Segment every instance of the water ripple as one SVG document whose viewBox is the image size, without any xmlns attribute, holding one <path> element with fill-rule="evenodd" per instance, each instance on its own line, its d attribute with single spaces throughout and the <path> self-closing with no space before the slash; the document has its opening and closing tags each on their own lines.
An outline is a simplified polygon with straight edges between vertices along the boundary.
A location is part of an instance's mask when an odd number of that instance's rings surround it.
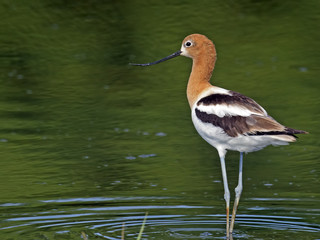
<svg viewBox="0 0 320 240">
<path fill-rule="evenodd" d="M 25 204 L 2 204 L 3 208 L 8 207 L 20 208 L 21 214 L 7 214 L 7 217 L 2 219 L 2 225 L 0 231 L 4 232 L 13 231 L 24 235 L 30 232 L 45 231 L 53 231 L 60 236 L 70 234 L 69 229 L 79 228 L 84 230 L 89 237 L 99 237 L 103 239 L 120 239 L 125 224 L 126 236 L 132 238 L 139 232 L 145 213 L 149 212 L 145 228 L 145 236 L 151 235 L 155 239 L 217 239 L 224 238 L 225 230 L 225 215 L 220 210 L 210 206 L 198 205 L 194 200 L 183 204 L 174 204 L 182 200 L 178 198 L 162 197 L 91 197 L 89 198 L 78 198 L 42 200 L 32 206 Z M 289 211 L 285 214 L 262 214 L 275 210 L 271 209 L 249 207 L 244 214 L 239 214 L 236 220 L 235 233 L 236 239 L 249 238 L 255 235 L 255 229 L 260 232 L 283 231 L 287 234 L 291 233 L 304 232 L 310 234 L 320 234 L 320 225 L 309 221 L 319 213 L 315 212 L 304 215 L 296 215 Z M 256 211 L 260 214 L 249 214 Z M 295 209 L 296 213 L 302 209 Z M 211 214 L 218 211 L 220 214 Z M 24 212 L 27 208 L 29 212 Z M 296 199 L 288 199 L 294 201 Z"/>
</svg>

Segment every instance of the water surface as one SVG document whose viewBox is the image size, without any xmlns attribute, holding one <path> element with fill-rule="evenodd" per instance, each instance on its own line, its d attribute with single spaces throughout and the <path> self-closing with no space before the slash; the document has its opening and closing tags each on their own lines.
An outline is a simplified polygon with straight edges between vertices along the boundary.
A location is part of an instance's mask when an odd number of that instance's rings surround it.
<svg viewBox="0 0 320 240">
<path fill-rule="evenodd" d="M 216 85 L 242 93 L 255 99 L 266 108 L 269 114 L 285 125 L 311 132 L 298 138 L 298 142 L 284 147 L 269 147 L 259 152 L 245 155 L 244 172 L 244 190 L 240 203 L 235 229 L 234 239 L 320 239 L 319 146 L 319 51 L 319 4 L 316 0 L 302 3 L 295 1 L 204 1 L 200 4 L 189 1 L 58 1 L 1 2 L 0 9 L 2 20 L 0 24 L 0 183 L 0 239 L 80 239 L 83 233 L 90 239 L 120 239 L 124 224 L 126 239 L 136 239 L 146 212 L 148 216 L 143 239 L 223 239 L 225 235 L 225 206 L 219 159 L 216 151 L 198 136 L 192 125 L 185 91 L 192 60 L 182 57 L 148 68 L 129 67 L 128 62 L 147 62 L 159 59 L 179 50 L 181 42 L 186 35 L 197 32 L 206 35 L 215 42 L 218 53 L 218 59 L 213 78 Z M 229 152 L 227 156 L 227 168 L 231 190 L 236 186 L 239 153 Z"/>
</svg>

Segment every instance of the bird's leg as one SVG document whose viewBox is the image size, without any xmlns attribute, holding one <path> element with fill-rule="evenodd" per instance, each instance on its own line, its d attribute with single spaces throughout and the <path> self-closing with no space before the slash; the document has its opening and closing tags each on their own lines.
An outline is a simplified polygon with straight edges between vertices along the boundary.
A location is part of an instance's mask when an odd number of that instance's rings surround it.
<svg viewBox="0 0 320 240">
<path fill-rule="evenodd" d="M 235 189 L 235 198 L 234 205 L 233 209 L 231 222 L 230 227 L 230 233 L 231 235 L 233 231 L 236 214 L 237 209 L 239 202 L 243 187 L 242 183 L 242 179 L 243 161 L 243 152 L 240 152 L 239 169 L 239 175 L 238 184 L 236 188 Z"/>
<path fill-rule="evenodd" d="M 230 196 L 230 192 L 229 192 L 227 176 L 225 162 L 225 156 L 221 156 L 220 154 L 221 169 L 222 167 L 222 174 L 224 186 L 224 198 L 226 202 L 226 229 L 227 239 L 229 239 L 230 232 L 229 229 L 229 214 Z"/>
</svg>

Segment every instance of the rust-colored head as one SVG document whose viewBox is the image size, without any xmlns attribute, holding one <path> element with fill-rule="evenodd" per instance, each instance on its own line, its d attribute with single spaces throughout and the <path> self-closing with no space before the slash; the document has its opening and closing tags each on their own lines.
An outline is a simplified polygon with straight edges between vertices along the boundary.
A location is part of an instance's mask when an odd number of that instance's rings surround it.
<svg viewBox="0 0 320 240">
<path fill-rule="evenodd" d="M 199 34 L 192 34 L 188 36 L 183 40 L 181 50 L 178 51 L 164 58 L 154 62 L 142 64 L 131 63 L 130 65 L 141 66 L 148 66 L 156 64 L 181 55 L 182 56 L 190 57 L 190 58 L 194 59 L 202 57 L 205 58 L 210 58 L 215 59 L 216 55 L 216 53 L 214 45 L 206 36 Z"/>
<path fill-rule="evenodd" d="M 181 53 L 180 55 L 188 57 L 193 58 L 193 59 L 201 56 L 206 55 L 209 53 L 211 55 L 216 55 L 216 53 L 214 45 L 211 40 L 209 40 L 206 36 L 199 34 L 192 34 L 188 36 L 183 40 L 181 49 Z"/>
</svg>

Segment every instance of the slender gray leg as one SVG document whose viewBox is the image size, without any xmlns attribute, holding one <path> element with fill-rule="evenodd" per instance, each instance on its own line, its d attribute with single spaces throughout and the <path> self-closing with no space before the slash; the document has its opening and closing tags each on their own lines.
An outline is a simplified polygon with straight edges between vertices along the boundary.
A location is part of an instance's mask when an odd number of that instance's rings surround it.
<svg viewBox="0 0 320 240">
<path fill-rule="evenodd" d="M 224 154 L 220 154 L 220 152 L 219 151 L 221 166 L 222 170 L 222 174 L 224 186 L 224 198 L 226 202 L 226 232 L 227 238 L 228 240 L 230 235 L 229 224 L 229 214 L 230 198 L 230 194 L 228 186 L 227 174 L 226 170 L 225 159 L 225 151 Z"/>
<path fill-rule="evenodd" d="M 235 189 L 235 195 L 236 193 L 234 204 L 232 215 L 232 217 L 230 227 L 230 234 L 232 234 L 234 226 L 235 219 L 236 215 L 237 209 L 239 202 L 243 187 L 242 180 L 243 162 L 243 152 L 240 152 L 239 170 L 239 175 L 238 184 L 236 188 Z"/>
</svg>

